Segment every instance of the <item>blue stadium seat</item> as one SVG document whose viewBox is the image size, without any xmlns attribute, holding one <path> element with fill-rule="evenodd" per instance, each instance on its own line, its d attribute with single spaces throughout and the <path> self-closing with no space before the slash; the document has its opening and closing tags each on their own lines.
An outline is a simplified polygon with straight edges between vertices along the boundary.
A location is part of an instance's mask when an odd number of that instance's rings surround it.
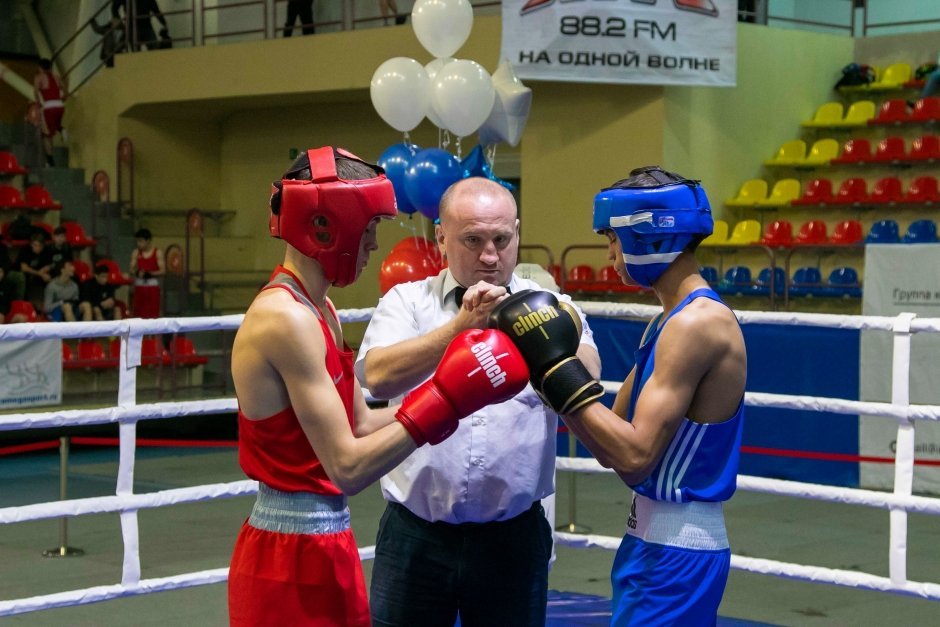
<svg viewBox="0 0 940 627">
<path fill-rule="evenodd" d="M 823 289 L 821 271 L 816 267 L 800 267 L 794 273 L 789 288 L 789 295 L 798 297 L 803 296 L 821 295 Z"/>
<path fill-rule="evenodd" d="M 710 266 L 704 266 L 700 268 L 700 274 L 710 285 L 714 286 L 719 283 L 718 274 L 717 268 Z"/>
<path fill-rule="evenodd" d="M 903 243 L 938 243 L 937 226 L 933 220 L 927 219 L 923 219 L 912 222 L 909 226 L 903 238 Z"/>
<path fill-rule="evenodd" d="M 828 280 L 823 292 L 825 296 L 856 298 L 862 297 L 862 289 L 857 272 L 854 268 L 848 267 L 839 267 L 832 270 L 828 278 Z"/>
<path fill-rule="evenodd" d="M 888 219 L 875 222 L 872 226 L 865 240 L 865 244 L 896 244 L 900 242 L 899 227 L 896 221 Z"/>
<path fill-rule="evenodd" d="M 761 270 L 752 288 L 752 293 L 756 295 L 769 295 L 771 287 L 771 268 L 767 267 Z M 775 267 L 773 272 L 774 294 L 783 296 L 786 280 L 786 275 L 783 267 Z"/>
<path fill-rule="evenodd" d="M 727 270 L 723 279 L 719 284 L 716 291 L 721 294 L 732 295 L 742 295 L 750 292 L 753 285 L 751 273 L 750 269 L 745 266 L 733 266 Z"/>
</svg>

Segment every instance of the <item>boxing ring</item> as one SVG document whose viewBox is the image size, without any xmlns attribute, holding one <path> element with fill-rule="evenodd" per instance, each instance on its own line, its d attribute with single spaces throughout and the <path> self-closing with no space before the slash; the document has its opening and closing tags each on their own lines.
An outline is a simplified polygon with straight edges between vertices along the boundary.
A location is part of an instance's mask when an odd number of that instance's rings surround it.
<svg viewBox="0 0 940 627">
<path fill-rule="evenodd" d="M 121 342 L 117 403 L 112 407 L 0 415 L 0 431 L 69 427 L 117 423 L 119 432 L 118 468 L 115 495 L 39 503 L 24 506 L 0 508 L 0 524 L 107 513 L 119 513 L 123 545 L 123 563 L 120 583 L 10 600 L 0 600 L 0 617 L 45 609 L 86 604 L 104 600 L 227 581 L 228 567 L 142 580 L 137 512 L 143 509 L 251 495 L 257 492 L 257 482 L 245 480 L 135 494 L 133 489 L 138 421 L 232 413 L 238 411 L 235 398 L 137 403 L 137 372 L 141 364 L 141 344 L 145 335 L 234 330 L 241 324 L 243 314 L 217 317 L 172 318 L 153 320 L 131 319 L 114 322 L 53 323 L 0 325 L 0 341 L 119 337 Z M 940 499 L 912 495 L 915 444 L 914 421 L 940 421 L 940 406 L 911 405 L 909 395 L 911 336 L 915 333 L 940 333 L 940 319 L 920 319 L 910 314 L 888 317 L 736 311 L 740 324 L 802 325 L 840 329 L 875 330 L 893 333 L 892 396 L 891 403 L 854 401 L 845 399 L 747 392 L 744 399 L 746 406 L 881 417 L 898 423 L 893 493 L 739 475 L 738 489 L 749 491 L 890 510 L 889 576 L 733 555 L 730 562 L 733 569 L 791 579 L 899 594 L 940 601 L 940 583 L 911 581 L 907 576 L 907 513 L 940 515 Z M 658 307 L 615 303 L 579 302 L 587 316 L 647 320 L 660 311 Z M 556 541 L 562 546 L 616 550 L 622 538 L 556 532 Z M 557 470 L 576 473 L 610 473 L 593 459 L 558 457 Z M 340 310 L 343 323 L 368 322 L 373 309 Z M 362 560 L 374 557 L 374 546 L 359 549 Z M 615 393 L 621 382 L 604 381 L 605 390 Z"/>
</svg>

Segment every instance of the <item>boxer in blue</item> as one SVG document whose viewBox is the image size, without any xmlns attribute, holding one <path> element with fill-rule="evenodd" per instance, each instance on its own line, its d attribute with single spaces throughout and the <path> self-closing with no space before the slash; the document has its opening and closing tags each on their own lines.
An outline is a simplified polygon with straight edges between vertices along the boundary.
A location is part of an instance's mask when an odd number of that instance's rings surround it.
<svg viewBox="0 0 940 627">
<path fill-rule="evenodd" d="M 652 166 L 631 171 L 630 177 L 601 190 L 594 199 L 594 230 L 608 237 L 610 258 L 624 283 L 651 288 L 662 304 L 664 312 L 651 321 L 635 354 L 636 362 L 609 409 L 597 401 L 603 392 L 571 350 L 577 319 L 569 315 L 544 315 L 540 326 L 520 324 L 537 313 L 559 308 L 544 292 L 522 292 L 509 297 L 492 312 L 491 325 L 510 333 L 528 364 L 532 383 L 603 466 L 612 468 L 635 493 L 625 535 L 612 568 L 613 625 L 714 625 L 730 568 L 730 552 L 721 505 L 735 490 L 742 428 L 746 365 L 745 343 L 735 316 L 700 276 L 694 252 L 699 242 L 712 232 L 713 222 L 707 197 L 699 183 Z"/>
</svg>

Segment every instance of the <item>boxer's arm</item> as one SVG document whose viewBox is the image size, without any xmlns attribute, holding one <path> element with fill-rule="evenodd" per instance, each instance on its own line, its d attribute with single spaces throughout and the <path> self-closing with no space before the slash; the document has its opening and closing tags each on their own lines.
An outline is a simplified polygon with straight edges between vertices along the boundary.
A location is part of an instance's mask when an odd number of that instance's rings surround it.
<svg viewBox="0 0 940 627">
<path fill-rule="evenodd" d="M 660 336 L 656 349 L 656 367 L 642 389 L 633 412 L 632 422 L 627 422 L 618 413 L 625 410 L 630 394 L 627 382 L 632 386 L 632 377 L 627 378 L 612 411 L 596 401 L 565 418 L 566 424 L 603 466 L 614 469 L 628 485 L 635 485 L 643 481 L 655 468 L 688 411 L 699 384 L 712 363 L 713 347 L 694 326 L 696 321 L 678 315 L 670 321 L 671 332 Z"/>
<path fill-rule="evenodd" d="M 369 349 L 364 359 L 364 384 L 376 398 L 386 399 L 401 395 L 415 388 L 431 375 L 450 342 L 462 331 L 473 328 L 485 328 L 489 314 L 498 301 L 505 295 L 505 288 L 493 286 L 482 282 L 469 288 L 464 298 L 464 304 L 454 318 L 435 329 L 412 338 L 384 346 L 376 346 Z M 415 325 L 414 319 L 400 323 Z M 383 313 L 377 310 L 375 315 L 380 317 Z"/>
<path fill-rule="evenodd" d="M 356 384 L 354 391 L 354 434 L 358 437 L 368 435 L 396 421 L 395 418 L 395 411 L 398 406 L 379 408 L 369 408 L 366 402 L 360 386 Z"/>
</svg>

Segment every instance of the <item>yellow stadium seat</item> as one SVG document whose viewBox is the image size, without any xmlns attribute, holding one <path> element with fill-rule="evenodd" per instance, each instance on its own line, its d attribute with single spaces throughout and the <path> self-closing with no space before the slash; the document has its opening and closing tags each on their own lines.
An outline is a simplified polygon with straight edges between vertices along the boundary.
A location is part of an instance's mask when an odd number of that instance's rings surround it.
<svg viewBox="0 0 940 627">
<path fill-rule="evenodd" d="M 912 78 L 912 69 L 909 63 L 896 63 L 888 66 L 880 77 L 867 86 L 870 91 L 882 91 L 899 89 Z"/>
<path fill-rule="evenodd" d="M 778 150 L 775 157 L 766 161 L 763 163 L 768 166 L 793 166 L 802 164 L 805 159 L 807 150 L 806 143 L 802 140 L 791 140 L 784 143 Z"/>
<path fill-rule="evenodd" d="M 752 219 L 747 219 L 737 223 L 734 228 L 731 235 L 726 243 L 728 244 L 747 245 L 758 242 L 761 238 L 761 227 L 759 221 Z"/>
<path fill-rule="evenodd" d="M 876 107 L 874 102 L 870 100 L 861 100 L 855 102 L 850 105 L 840 126 L 845 127 L 867 127 L 869 120 L 875 117 L 876 111 Z"/>
<path fill-rule="evenodd" d="M 775 208 L 789 206 L 792 201 L 800 197 L 801 191 L 801 187 L 798 180 L 792 178 L 788 178 L 777 181 L 774 185 L 769 197 L 757 203 L 756 207 L 763 208 Z"/>
<path fill-rule="evenodd" d="M 701 242 L 699 246 L 717 246 L 725 244 L 727 242 L 729 233 L 729 224 L 723 220 L 715 220 L 714 222 L 713 233 Z"/>
<path fill-rule="evenodd" d="M 814 143 L 802 165 L 815 166 L 828 165 L 830 161 L 838 156 L 840 145 L 837 140 L 828 138 L 818 140 Z"/>
<path fill-rule="evenodd" d="M 768 185 L 766 181 L 762 179 L 751 179 L 743 183 L 736 197 L 728 200 L 725 204 L 731 207 L 753 207 L 758 201 L 767 197 L 768 189 Z"/>
<path fill-rule="evenodd" d="M 820 106 L 816 111 L 812 120 L 808 120 L 801 123 L 801 126 L 814 128 L 819 127 L 831 127 L 840 125 L 843 119 L 844 109 L 843 104 L 839 102 L 827 102 Z"/>
</svg>

